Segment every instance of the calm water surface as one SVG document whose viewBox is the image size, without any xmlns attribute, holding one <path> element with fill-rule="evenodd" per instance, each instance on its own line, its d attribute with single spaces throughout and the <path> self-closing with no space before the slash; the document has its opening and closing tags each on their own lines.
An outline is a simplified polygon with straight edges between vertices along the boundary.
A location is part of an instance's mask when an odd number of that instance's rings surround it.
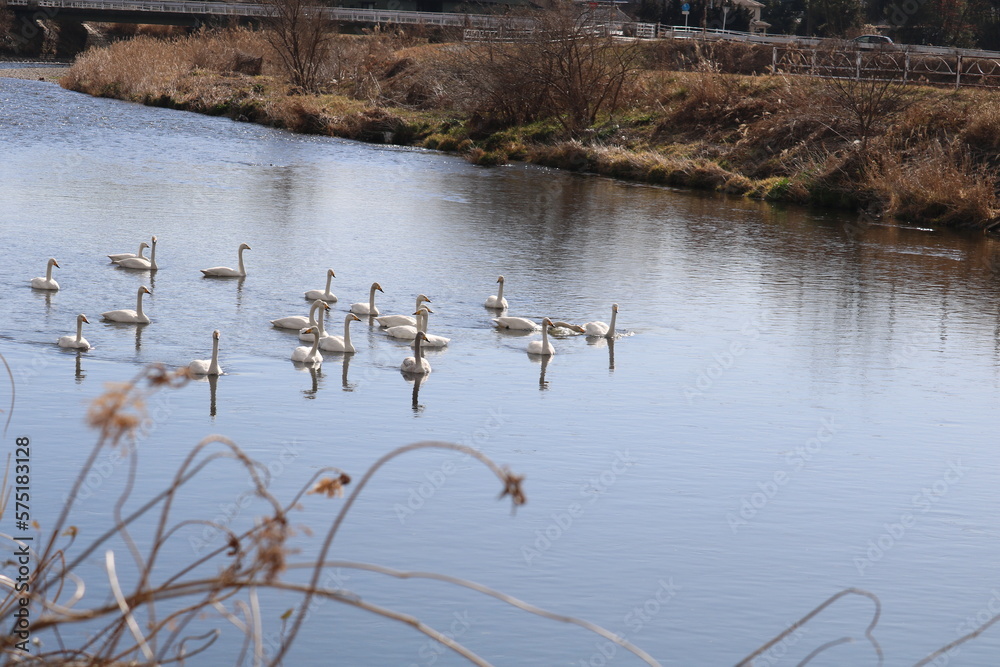
<svg viewBox="0 0 1000 667">
<path fill-rule="evenodd" d="M 594 620 L 638 643 L 666 665 L 731 665 L 842 587 L 861 587 L 879 596 L 884 610 L 875 634 L 890 665 L 908 665 L 986 620 L 1000 575 L 995 414 L 1000 392 L 1000 248 L 983 237 L 883 225 L 859 226 L 851 219 L 516 166 L 486 170 L 434 153 L 299 136 L 231 121 L 84 97 L 44 83 L 0 79 L 0 348 L 13 369 L 17 392 L 7 444 L 26 434 L 34 444 L 34 513 L 50 524 L 95 437 L 82 425 L 87 405 L 109 382 L 126 380 L 152 361 L 178 366 L 210 355 L 212 329 L 221 329 L 223 377 L 161 394 L 149 405 L 155 428 L 140 443 L 139 498 L 161 487 L 196 442 L 210 433 L 225 434 L 273 470 L 272 492 L 286 499 L 317 469 L 335 464 L 356 476 L 395 446 L 429 438 L 468 443 L 524 476 L 529 503 L 513 516 L 489 472 L 469 458 L 441 452 L 412 453 L 384 467 L 361 497 L 336 541 L 334 557 L 471 578 L 555 611 Z M 337 585 L 448 631 L 496 665 L 605 665 L 608 644 L 577 628 L 544 621 L 444 583 L 408 582 L 343 569 Z M 327 267 L 337 272 L 328 327 L 340 334 L 346 309 L 379 280 L 382 312 L 411 313 L 418 292 L 432 298 L 431 332 L 453 338 L 449 348 L 428 354 L 434 369 L 417 394 L 397 368 L 410 351 L 362 322 L 353 324 L 356 356 L 328 355 L 316 374 L 288 360 L 297 337 L 269 326 L 269 318 L 306 313 L 303 290 L 323 287 Z M 301 664 L 464 665 L 409 628 L 329 602 L 311 615 L 292 656 Z M 612 301 L 621 305 L 615 344 L 575 337 L 554 340 L 558 354 L 544 366 L 524 352 L 529 338 L 499 334 L 481 305 L 503 273 L 512 316 L 608 321 Z M 247 475 L 224 461 L 188 486 L 178 503 L 176 518 L 203 518 L 243 528 L 267 508 L 248 496 Z M 860 639 L 873 611 L 870 601 L 848 597 L 832 607 L 759 664 L 795 664 L 824 643 L 849 634 Z M 126 467 L 108 464 L 90 483 L 72 518 L 85 538 L 108 524 L 111 504 L 127 479 Z M 130 251 L 156 234 L 158 273 L 127 272 L 107 264 L 106 253 Z M 102 323 L 99 312 L 132 307 L 141 284 L 150 286 L 148 327 Z M 875 652 L 864 639 L 824 652 L 812 665 L 875 665 Z M 951 665 L 994 665 L 1000 634 L 994 631 L 961 648 Z M 293 520 L 321 534 L 341 501 L 309 496 Z M 239 243 L 249 243 L 246 280 L 203 280 L 198 268 L 234 264 Z M 82 311 L 93 321 L 84 331 L 95 349 L 78 355 L 55 346 Z M 200 530 L 181 531 L 166 553 L 174 568 L 199 551 Z M 224 664 L 238 649 L 240 637 L 231 626 L 201 664 Z M 50 295 L 28 287 L 52 256 L 61 290 Z M 265 618 L 273 631 L 293 598 L 265 599 Z M 320 537 L 300 531 L 294 541 L 303 558 L 315 552 Z M 641 664 L 619 648 L 610 664 Z"/>
</svg>

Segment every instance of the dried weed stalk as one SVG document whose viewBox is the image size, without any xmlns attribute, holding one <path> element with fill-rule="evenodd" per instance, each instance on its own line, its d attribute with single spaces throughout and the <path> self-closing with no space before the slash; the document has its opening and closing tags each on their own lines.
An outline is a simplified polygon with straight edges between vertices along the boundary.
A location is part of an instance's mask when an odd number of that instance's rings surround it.
<svg viewBox="0 0 1000 667">
<path fill-rule="evenodd" d="M 648 664 L 657 665 L 652 657 L 607 630 L 581 620 L 551 613 L 481 585 L 441 574 L 397 571 L 372 564 L 331 561 L 326 558 L 345 516 L 372 476 L 390 460 L 419 448 L 458 451 L 482 462 L 501 482 L 500 498 L 510 497 L 513 509 L 526 502 L 521 478 L 470 447 L 444 442 L 421 442 L 403 446 L 384 455 L 364 473 L 335 516 L 314 562 L 291 562 L 295 552 L 289 514 L 307 493 L 339 499 L 352 480 L 347 473 L 334 467 L 318 470 L 284 504 L 271 494 L 268 467 L 249 458 L 238 445 L 224 436 L 212 435 L 199 442 L 185 458 L 164 489 L 137 507 L 132 499 L 138 468 L 137 437 L 147 424 L 145 405 L 153 391 L 182 387 L 189 379 L 184 371 L 173 372 L 152 365 L 128 383 L 114 384 L 92 403 L 87 420 L 99 432 L 98 440 L 83 464 L 55 523 L 29 544 L 3 534 L 15 546 L 29 549 L 36 562 L 28 591 L 18 591 L 15 578 L 0 574 L 0 621 L 10 627 L 24 598 L 32 610 L 30 634 L 43 641 L 30 656 L 17 648 L 18 639 L 10 634 L 0 638 L 0 656 L 8 662 L 29 660 L 39 664 L 180 664 L 209 649 L 223 633 L 220 627 L 194 632 L 188 626 L 205 627 L 207 618 L 233 625 L 243 636 L 242 648 L 234 664 L 279 665 L 292 645 L 315 597 L 343 603 L 407 624 L 480 666 L 488 663 L 454 639 L 411 616 L 363 601 L 352 592 L 320 584 L 330 568 L 351 567 L 403 578 L 422 577 L 466 587 L 543 617 L 581 626 L 633 652 Z M 230 461 L 250 476 L 255 494 L 269 506 L 268 512 L 242 533 L 214 521 L 173 519 L 171 513 L 176 497 L 193 480 L 220 461 Z M 69 523 L 77 495 L 100 454 L 116 447 L 128 458 L 127 479 L 113 505 L 114 525 L 85 544 L 80 543 L 81 530 Z M 280 618 L 282 642 L 272 657 L 264 648 L 265 626 L 260 597 L 261 593 L 297 593 L 299 604 Z M 165 552 L 187 528 L 208 527 L 226 537 L 217 546 L 184 562 L 165 559 Z M 93 556 L 102 556 L 109 595 L 90 594 L 97 604 L 82 604 L 88 585 L 103 590 L 97 582 L 85 582 L 84 573 L 93 578 Z M 307 584 L 284 581 L 281 574 L 290 570 L 312 572 Z M 143 540 L 129 533 L 141 524 L 145 528 Z M 125 544 L 129 558 L 122 559 L 115 550 Z"/>
</svg>

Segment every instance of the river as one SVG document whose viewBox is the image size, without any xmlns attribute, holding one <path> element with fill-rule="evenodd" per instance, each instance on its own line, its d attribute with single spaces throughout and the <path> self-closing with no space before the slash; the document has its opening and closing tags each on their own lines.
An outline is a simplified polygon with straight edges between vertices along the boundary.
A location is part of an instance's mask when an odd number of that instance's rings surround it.
<svg viewBox="0 0 1000 667">
<path fill-rule="evenodd" d="M 486 170 L 435 152 L 355 143 L 79 95 L 42 82 L 0 79 L 0 350 L 12 368 L 16 397 L 5 442 L 31 437 L 33 517 L 50 526 L 97 435 L 83 425 L 88 404 L 111 382 L 126 381 L 151 362 L 180 366 L 210 354 L 212 330 L 220 329 L 223 377 L 161 392 L 150 400 L 151 430 L 139 440 L 136 501 L 159 490 L 199 439 L 224 434 L 272 470 L 271 492 L 286 500 L 319 468 L 336 465 L 355 477 L 397 445 L 432 439 L 469 444 L 523 477 L 528 502 L 513 515 L 499 483 L 471 457 L 423 450 L 396 459 L 377 474 L 354 506 L 334 545 L 332 557 L 472 579 L 558 613 L 584 618 L 620 633 L 667 665 L 732 665 L 840 589 L 856 586 L 879 597 L 883 612 L 873 632 L 889 666 L 910 664 L 987 621 L 1000 600 L 999 454 L 992 431 L 1000 393 L 1000 245 L 988 238 L 514 165 Z M 635 657 L 582 629 L 535 617 L 448 583 L 396 579 L 344 569 L 336 586 L 444 629 L 494 664 L 563 665 L 641 664 Z M 341 333 L 348 303 L 365 301 L 375 280 L 382 312 L 411 313 L 419 292 L 432 298 L 430 332 L 452 338 L 450 346 L 427 354 L 434 370 L 415 391 L 397 368 L 411 350 L 363 321 L 352 324 L 356 355 L 328 354 L 318 374 L 293 365 L 288 354 L 300 341 L 268 320 L 307 312 L 304 290 L 324 287 L 327 267 L 336 271 L 328 328 Z M 310 615 L 290 656 L 298 664 L 466 665 L 409 627 L 345 605 L 325 602 Z M 833 639 L 854 637 L 817 657 L 811 665 L 876 665 L 876 650 L 863 636 L 874 611 L 870 599 L 843 597 L 756 663 L 793 665 Z M 175 516 L 245 527 L 267 510 L 237 465 L 224 461 L 182 489 Z M 620 304 L 615 343 L 573 335 L 553 339 L 557 352 L 547 364 L 525 353 L 528 337 L 498 333 L 483 303 L 503 274 L 510 315 L 581 322 L 610 319 L 612 302 Z M 128 465 L 103 460 L 71 515 L 81 544 L 110 522 L 110 508 L 128 479 Z M 299 560 L 312 556 L 341 500 L 308 495 L 293 516 Z M 218 538 L 189 526 L 165 548 L 165 568 L 176 569 Z M 130 272 L 110 265 L 104 255 L 128 251 L 156 234 L 158 272 Z M 990 630 L 949 658 L 951 665 L 994 665 L 1000 634 Z M 101 311 L 133 307 L 138 286 L 148 285 L 148 327 L 101 322 Z M 221 640 L 192 664 L 231 663 L 243 637 L 226 621 L 203 621 L 224 629 Z M 199 268 L 235 264 L 237 245 L 246 242 L 246 279 L 203 279 Z M 55 346 L 81 312 L 92 350 L 78 354 Z M 264 626 L 274 636 L 293 597 L 263 596 Z M 58 258 L 57 293 L 29 288 L 49 257 Z M 89 566 L 100 581 L 104 556 Z"/>
</svg>

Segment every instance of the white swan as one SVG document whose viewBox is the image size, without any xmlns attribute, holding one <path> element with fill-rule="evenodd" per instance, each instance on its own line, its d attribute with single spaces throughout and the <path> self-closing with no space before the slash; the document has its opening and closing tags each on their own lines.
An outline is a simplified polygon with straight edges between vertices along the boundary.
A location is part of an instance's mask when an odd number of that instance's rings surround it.
<svg viewBox="0 0 1000 667">
<path fill-rule="evenodd" d="M 313 311 L 310 309 L 310 315 L 312 318 L 309 325 L 300 329 L 298 336 L 299 340 L 308 343 L 314 341 L 314 334 L 310 332 L 310 327 L 315 326 L 318 330 L 318 334 L 321 339 L 328 334 L 325 331 L 325 317 L 316 318 L 312 315 Z"/>
<path fill-rule="evenodd" d="M 363 303 L 357 303 L 351 304 L 350 311 L 358 315 L 378 316 L 380 314 L 378 310 L 375 306 L 375 291 L 383 291 L 383 290 L 377 281 L 371 285 L 369 302 L 367 304 Z"/>
<path fill-rule="evenodd" d="M 92 347 L 87 340 L 82 337 L 82 324 L 90 322 L 84 314 L 80 314 L 77 318 L 77 331 L 75 336 L 71 335 L 61 336 L 56 343 L 61 347 L 66 348 L 73 348 L 87 350 Z"/>
<path fill-rule="evenodd" d="M 316 311 L 322 307 L 324 311 L 329 310 L 329 306 L 324 301 L 317 299 L 313 303 L 310 309 L 308 317 L 304 316 L 292 316 L 275 319 L 270 321 L 273 326 L 277 328 L 296 329 L 300 330 L 309 327 L 317 327 Z M 302 331 L 303 334 L 307 332 Z"/>
<path fill-rule="evenodd" d="M 246 277 L 246 272 L 243 257 L 243 251 L 252 249 L 248 244 L 242 243 L 238 249 L 238 270 L 227 267 L 213 267 L 206 269 L 201 269 L 201 272 L 207 277 Z"/>
<path fill-rule="evenodd" d="M 428 313 L 434 312 L 429 308 L 425 306 L 414 312 L 416 324 L 410 325 L 399 325 L 387 328 L 385 332 L 388 336 L 404 340 L 414 340 L 418 331 L 422 330 L 425 326 L 421 326 L 422 322 L 422 318 L 428 317 Z"/>
<path fill-rule="evenodd" d="M 409 315 L 387 315 L 376 318 L 380 327 L 390 327 L 406 325 L 416 326 L 417 322 L 415 318 Z M 416 299 L 415 311 L 419 311 L 422 303 L 431 303 L 430 299 L 421 293 Z"/>
<path fill-rule="evenodd" d="M 327 280 L 325 290 L 309 290 L 304 293 L 305 298 L 312 300 L 318 299 L 328 302 L 337 302 L 338 298 L 331 292 L 331 284 L 332 278 L 336 276 L 332 268 L 327 270 Z"/>
<path fill-rule="evenodd" d="M 157 237 L 153 236 L 151 240 L 151 253 L 149 258 L 140 257 L 126 258 L 118 261 L 117 263 L 121 268 L 156 271 L 158 269 L 155 258 L 157 242 Z"/>
<path fill-rule="evenodd" d="M 556 351 L 548 339 L 548 327 L 552 327 L 552 321 L 548 318 L 542 319 L 542 338 L 540 341 L 536 340 L 529 342 L 527 349 L 528 354 L 547 355 L 554 355 Z"/>
<path fill-rule="evenodd" d="M 426 347 L 446 347 L 451 339 L 441 336 L 427 334 L 428 323 L 429 319 L 429 313 L 434 312 L 427 308 L 422 308 L 419 312 L 423 313 L 422 318 L 418 322 L 417 329 L 424 334 L 423 345 Z"/>
<path fill-rule="evenodd" d="M 222 371 L 218 361 L 220 333 L 220 330 L 213 330 L 213 347 L 211 360 L 193 360 L 188 366 L 190 373 L 197 375 L 221 375 Z"/>
<path fill-rule="evenodd" d="M 110 311 L 102 313 L 103 318 L 111 321 L 127 323 L 150 323 L 150 318 L 143 313 L 142 306 L 142 300 L 143 294 L 151 294 L 151 292 L 146 286 L 139 286 L 137 293 L 136 310 L 120 310 Z"/>
<path fill-rule="evenodd" d="M 54 267 L 61 268 L 56 259 L 50 258 L 47 263 L 46 275 L 44 278 L 40 277 L 31 278 L 31 287 L 36 289 L 55 290 L 59 290 L 60 288 L 57 281 L 52 278 L 52 268 Z"/>
<path fill-rule="evenodd" d="M 426 339 L 426 335 L 422 332 L 418 332 L 414 340 L 415 346 L 414 356 L 405 358 L 401 365 L 401 370 L 405 372 L 419 374 L 426 374 L 431 372 L 431 368 L 430 363 L 422 357 L 421 342 Z"/>
<path fill-rule="evenodd" d="M 506 309 L 508 306 L 507 300 L 503 297 L 504 277 L 502 275 L 498 277 L 497 282 L 499 285 L 497 295 L 492 295 L 488 297 L 485 303 L 485 307 L 496 309 Z"/>
<path fill-rule="evenodd" d="M 586 336 L 599 336 L 609 338 L 613 338 L 615 329 L 616 318 L 619 307 L 617 303 L 612 305 L 612 315 L 610 325 L 600 321 L 589 322 L 583 325 Z"/>
<path fill-rule="evenodd" d="M 568 335 L 585 333 L 585 329 L 583 326 L 577 325 L 562 321 L 554 321 L 550 328 L 550 333 L 554 335 Z"/>
<path fill-rule="evenodd" d="M 145 242 L 141 242 L 137 253 L 120 253 L 107 255 L 113 264 L 121 260 L 129 258 L 143 257 L 143 249 L 150 246 Z"/>
<path fill-rule="evenodd" d="M 319 353 L 318 348 L 320 339 L 317 335 L 311 347 L 303 346 L 297 347 L 292 351 L 291 358 L 294 361 L 301 362 L 307 364 L 318 365 L 322 363 L 322 355 Z M 310 327 L 311 333 L 318 334 L 318 327 Z"/>
<path fill-rule="evenodd" d="M 530 319 L 518 317 L 507 317 L 505 316 L 492 319 L 497 328 L 524 331 L 534 331 L 540 327 Z"/>
<path fill-rule="evenodd" d="M 350 325 L 352 321 L 361 321 L 354 313 L 350 313 L 345 317 L 344 332 L 343 337 L 339 336 L 326 336 L 320 338 L 320 348 L 326 351 L 335 352 L 354 353 L 356 351 L 350 339 Z"/>
</svg>

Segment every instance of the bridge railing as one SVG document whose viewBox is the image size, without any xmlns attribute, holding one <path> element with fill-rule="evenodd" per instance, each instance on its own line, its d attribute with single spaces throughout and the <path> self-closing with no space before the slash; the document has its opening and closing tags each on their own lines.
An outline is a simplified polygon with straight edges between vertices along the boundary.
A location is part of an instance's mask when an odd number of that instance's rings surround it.
<svg viewBox="0 0 1000 667">
<path fill-rule="evenodd" d="M 67 9 L 90 11 L 120 11 L 142 13 L 169 13 L 183 15 L 264 17 L 269 13 L 268 7 L 262 3 L 179 0 L 7 0 L 8 7 Z M 378 24 L 420 24 L 486 30 L 510 29 L 529 30 L 534 25 L 530 18 L 463 13 L 418 12 L 330 7 L 325 9 L 328 18 L 339 21 Z M 647 39 L 655 38 L 714 40 L 731 40 L 796 48 L 821 47 L 833 50 L 853 50 L 841 40 L 810 38 L 786 35 L 771 35 L 687 26 L 667 26 L 655 24 L 625 22 L 603 25 L 610 33 Z M 970 74 L 985 80 L 992 80 L 993 70 L 988 61 L 1000 60 L 1000 53 L 981 50 L 909 45 L 897 45 L 884 49 L 907 54 L 937 56 L 943 59 L 936 67 L 951 67 L 960 79 L 964 67 L 978 67 L 983 72 Z M 969 64 L 958 60 L 972 59 Z"/>
</svg>

